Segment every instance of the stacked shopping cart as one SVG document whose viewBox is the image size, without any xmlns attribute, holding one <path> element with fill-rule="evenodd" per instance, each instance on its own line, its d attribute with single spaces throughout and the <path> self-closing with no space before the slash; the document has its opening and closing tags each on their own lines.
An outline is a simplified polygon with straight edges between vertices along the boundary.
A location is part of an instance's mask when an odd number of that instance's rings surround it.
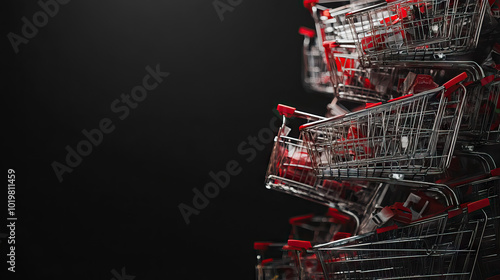
<svg viewBox="0 0 500 280">
<path fill-rule="evenodd" d="M 292 229 L 289 240 L 283 243 L 255 242 L 258 259 L 256 270 L 257 279 L 483 279 L 500 277 L 500 168 L 496 167 L 500 160 L 500 33 L 498 1 L 474 0 L 405 0 L 333 2 L 305 0 L 304 5 L 310 12 L 315 23 L 315 29 L 301 27 L 298 32 L 304 36 L 303 82 L 308 89 L 331 95 L 332 103 L 327 106 L 326 117 L 300 111 L 291 106 L 278 105 L 277 109 L 283 117 L 283 123 L 276 137 L 266 177 L 266 187 L 327 206 L 329 211 L 323 215 L 306 215 L 289 219 Z M 303 121 L 298 125 L 289 128 L 291 118 Z M 342 105 L 343 101 L 359 104 L 351 108 Z"/>
</svg>

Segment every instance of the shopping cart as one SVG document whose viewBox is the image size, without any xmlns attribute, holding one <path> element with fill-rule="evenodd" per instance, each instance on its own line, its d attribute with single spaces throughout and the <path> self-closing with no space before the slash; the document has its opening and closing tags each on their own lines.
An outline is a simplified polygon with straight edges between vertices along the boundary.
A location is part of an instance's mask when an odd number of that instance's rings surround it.
<svg viewBox="0 0 500 280">
<path fill-rule="evenodd" d="M 295 266 L 298 272 L 298 280 L 323 280 L 324 276 L 321 265 L 317 257 L 314 253 L 306 251 L 301 244 L 305 243 L 309 244 L 309 247 L 306 249 L 310 249 L 310 242 L 308 241 L 296 241 L 300 243 L 299 246 L 293 242 L 296 240 L 289 240 L 287 246 L 284 247 L 285 250 L 288 250 L 293 257 Z"/>
<path fill-rule="evenodd" d="M 478 262 L 478 279 L 485 279 L 496 275 L 500 275 L 500 267 L 497 265 L 500 264 L 500 176 L 500 169 L 491 170 L 490 174 L 486 174 L 481 178 L 475 178 L 475 180 L 470 182 L 465 181 L 463 184 L 457 184 L 452 187 L 462 204 L 471 203 L 469 202 L 488 198 L 491 206 L 484 209 L 487 215 L 487 221 L 479 253 Z"/>
<path fill-rule="evenodd" d="M 448 55 L 455 55 L 464 54 L 474 50 L 477 45 L 487 2 L 486 0 L 458 0 L 452 1 L 430 0 L 398 0 L 376 5 L 355 11 L 346 14 L 346 18 L 349 23 L 354 36 L 356 45 L 362 64 L 366 66 L 378 64 L 382 62 L 405 60 L 442 60 Z"/>
<path fill-rule="evenodd" d="M 496 78 L 492 75 L 482 79 L 474 83 L 466 84 L 468 90 L 467 103 L 470 105 L 465 108 L 459 135 L 459 139 L 473 143 L 486 144 L 500 143 L 500 78 Z"/>
<path fill-rule="evenodd" d="M 322 215 L 317 215 L 311 214 L 298 216 L 290 218 L 289 222 L 292 228 L 289 239 L 307 240 L 316 243 L 323 243 L 338 239 L 339 236 L 352 235 L 357 229 L 357 225 L 356 221 L 351 214 L 347 214 L 334 208 L 329 208 L 326 214 Z"/>
<path fill-rule="evenodd" d="M 457 61 L 427 62 L 401 61 L 391 67 L 393 76 L 385 79 L 375 79 L 376 83 L 381 84 L 378 80 L 386 81 L 381 88 L 390 88 L 391 80 L 393 84 L 392 91 L 392 96 L 398 96 L 407 94 L 400 88 L 404 81 L 410 74 L 424 75 L 428 77 L 430 82 L 440 83 L 444 82 L 463 71 L 467 72 L 468 77 L 463 84 L 467 90 L 466 107 L 465 105 L 458 137 L 458 140 L 464 144 L 471 145 L 477 145 L 492 144 L 500 142 L 500 77 L 493 75 L 486 76 L 483 70 L 476 62 L 470 61 Z M 368 71 L 372 68 L 368 68 L 363 71 Z M 334 53 L 335 57 L 339 55 Z M 380 67 L 374 69 L 380 69 Z"/>
<path fill-rule="evenodd" d="M 256 280 L 289 280 L 298 279 L 298 275 L 297 268 L 291 254 L 287 251 L 283 250 L 283 246 L 287 245 L 286 243 L 264 242 L 254 242 L 254 250 L 256 250 L 257 255 L 256 276 Z"/>
<path fill-rule="evenodd" d="M 302 77 L 303 83 L 306 88 L 316 92 L 330 94 L 334 93 L 330 78 L 330 73 L 324 60 L 322 53 L 317 45 L 317 41 L 314 30 L 303 27 L 299 27 L 299 34 L 304 35 L 303 47 L 302 70 Z"/>
<path fill-rule="evenodd" d="M 283 116 L 283 125 L 279 130 L 275 142 L 271 156 L 266 177 L 266 188 L 275 190 L 325 205 L 329 207 L 342 209 L 344 212 L 355 211 L 359 212 L 369 200 L 373 189 L 373 185 L 369 183 L 361 181 L 341 182 L 333 180 L 323 179 L 318 178 L 312 166 L 312 161 L 307 148 L 302 140 L 287 136 L 290 130 L 285 124 L 287 118 L 295 117 L 313 120 L 325 119 L 325 118 L 299 111 L 294 108 L 282 105 L 278 105 L 278 110 Z M 351 215 L 356 218 L 356 214 Z"/>
<path fill-rule="evenodd" d="M 497 163 L 490 153 L 474 151 L 461 151 L 456 149 L 450 162 L 450 164 L 446 171 L 428 180 L 438 184 L 442 184 L 452 188 L 468 183 L 479 181 L 490 177 L 492 170 L 497 170 Z M 492 144 L 491 148 L 496 148 Z M 466 150 L 467 146 L 462 148 Z"/>
<path fill-rule="evenodd" d="M 278 111 L 283 117 L 283 124 L 280 128 L 276 137 L 266 176 L 266 188 L 275 189 L 302 195 L 306 193 L 308 189 L 316 185 L 317 179 L 312 168 L 310 158 L 304 145 L 302 140 L 287 136 L 291 130 L 286 125 L 287 116 L 290 118 L 294 116 L 301 117 L 311 120 L 324 119 L 322 117 L 297 111 L 293 108 L 282 105 L 278 105 Z"/>
<path fill-rule="evenodd" d="M 454 148 L 457 134 L 461 119 L 466 92 L 465 87 L 459 83 L 466 78 L 467 74 L 463 73 L 439 87 L 413 95 L 411 94 L 391 100 L 384 104 L 381 102 L 367 105 L 366 109 L 341 116 L 316 121 L 302 125 L 300 129 L 307 145 L 312 166 L 319 178 L 356 179 L 387 178 L 400 179 L 406 177 L 416 180 L 430 174 L 442 173 L 449 164 Z"/>
<path fill-rule="evenodd" d="M 473 275 L 485 227 L 486 215 L 483 208 L 488 207 L 489 203 L 487 199 L 468 204 L 465 208 L 450 211 L 441 215 L 414 223 L 404 227 L 395 226 L 380 228 L 373 232 L 319 245 L 312 246 L 306 242 L 294 243 L 305 251 L 314 253 L 318 258 L 321 264 L 325 279 L 401 279 L 405 278 L 428 279 L 470 279 Z"/>
<path fill-rule="evenodd" d="M 443 184 L 430 183 L 401 180 L 397 182 L 381 183 L 374 193 L 371 200 L 366 206 L 364 213 L 360 216 L 361 222 L 359 229 L 355 234 L 363 234 L 377 229 L 377 228 L 396 225 L 401 226 L 410 224 L 419 220 L 428 219 L 441 214 L 459 205 L 457 196 L 449 187 Z"/>
<path fill-rule="evenodd" d="M 352 11 L 373 5 L 382 1 L 381 0 L 353 1 L 350 4 L 336 7 L 327 7 L 323 5 L 329 5 L 341 3 L 345 3 L 347 1 L 324 0 L 326 1 L 309 0 L 305 0 L 304 5 L 311 13 L 311 15 L 315 23 L 316 31 L 318 35 L 318 42 L 320 46 L 325 41 L 335 41 L 340 43 L 353 42 L 354 38 L 350 29 L 349 23 L 346 21 L 345 14 Z"/>
<path fill-rule="evenodd" d="M 468 106 L 465 108 L 464 113 L 463 124 L 460 130 L 460 137 L 473 143 L 490 144 L 500 142 L 500 78 L 496 78 L 492 75 L 482 79 L 481 81 L 467 85 L 469 92 L 467 99 Z"/>
<path fill-rule="evenodd" d="M 335 94 L 339 99 L 360 102 L 376 102 L 385 101 L 393 98 L 392 92 L 393 78 L 393 68 L 389 67 L 369 68 L 365 69 L 361 68 L 357 53 L 353 44 L 340 44 L 334 41 L 327 41 L 323 43 L 324 51 L 326 56 L 327 64 Z"/>
</svg>

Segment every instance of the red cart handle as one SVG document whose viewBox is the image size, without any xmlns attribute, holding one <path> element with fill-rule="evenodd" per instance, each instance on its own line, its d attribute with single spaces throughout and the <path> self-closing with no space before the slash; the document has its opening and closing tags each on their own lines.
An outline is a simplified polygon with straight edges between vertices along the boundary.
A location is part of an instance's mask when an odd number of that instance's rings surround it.
<svg viewBox="0 0 500 280">
<path fill-rule="evenodd" d="M 272 243 L 270 242 L 254 242 L 254 250 L 267 250 Z"/>
<path fill-rule="evenodd" d="M 481 85 L 484 86 L 492 82 L 493 80 L 494 82 L 495 76 L 493 75 L 491 75 L 486 77 L 482 79 L 481 80 Z"/>
<path fill-rule="evenodd" d="M 303 249 L 307 250 L 312 248 L 312 246 L 310 242 L 309 241 L 305 241 L 299 240 L 289 239 L 288 241 L 288 245 L 292 247 L 299 248 L 299 249 Z"/>
<path fill-rule="evenodd" d="M 296 108 L 289 106 L 281 104 L 280 103 L 277 107 L 278 112 L 282 115 L 288 118 L 295 117 L 304 118 L 302 119 L 312 120 L 312 121 L 325 119 L 325 117 L 323 117 L 296 110 Z"/>
<path fill-rule="evenodd" d="M 278 104 L 277 109 L 280 114 L 285 116 L 288 117 L 292 117 L 296 110 L 296 108 L 292 107 L 286 105 Z"/>
<path fill-rule="evenodd" d="M 394 230 L 398 229 L 398 225 L 395 224 L 393 225 L 380 228 L 378 228 L 376 229 L 376 233 L 378 234 Z"/>
<path fill-rule="evenodd" d="M 461 82 L 467 78 L 467 73 L 465 72 L 462 73 L 453 78 L 447 82 L 443 84 L 443 87 L 446 89 L 448 89 L 457 84 L 460 82 Z"/>
<path fill-rule="evenodd" d="M 490 172 L 491 177 L 492 176 L 500 176 L 500 168 L 496 168 L 492 170 Z"/>
<path fill-rule="evenodd" d="M 337 42 L 333 41 L 324 41 L 323 44 L 322 44 L 324 48 L 328 48 L 330 49 L 336 47 L 340 46 L 339 45 Z"/>
<path fill-rule="evenodd" d="M 463 213 L 464 210 L 467 209 L 467 212 L 470 213 L 481 209 L 490 205 L 490 203 L 489 198 L 485 198 L 480 200 L 472 202 L 466 203 L 461 204 L 459 209 L 452 210 L 448 212 L 448 218 L 451 218 Z"/>
<path fill-rule="evenodd" d="M 320 0 L 304 0 L 303 3 L 304 7 L 310 10 L 311 10 L 312 6 L 316 5 L 319 1 Z"/>
<path fill-rule="evenodd" d="M 299 34 L 300 34 L 307 37 L 312 38 L 315 36 L 315 31 L 312 29 L 305 27 L 300 27 L 299 30 Z"/>
<path fill-rule="evenodd" d="M 413 96 L 413 94 L 409 94 L 395 98 L 389 100 L 388 102 L 392 102 L 407 98 Z"/>
<path fill-rule="evenodd" d="M 470 213 L 478 210 L 488 206 L 490 205 L 490 202 L 488 198 L 486 198 L 481 200 L 469 203 L 467 206 L 468 213 Z"/>
<path fill-rule="evenodd" d="M 261 265 L 265 265 L 265 264 L 273 262 L 275 260 L 272 258 L 267 258 L 269 259 L 265 259 L 261 261 Z"/>
</svg>

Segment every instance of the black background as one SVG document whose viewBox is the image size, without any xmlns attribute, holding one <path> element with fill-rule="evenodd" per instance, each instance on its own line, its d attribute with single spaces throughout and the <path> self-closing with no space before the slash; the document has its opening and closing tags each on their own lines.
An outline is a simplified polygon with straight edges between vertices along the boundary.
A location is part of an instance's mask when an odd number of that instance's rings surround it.
<svg viewBox="0 0 500 280">
<path fill-rule="evenodd" d="M 251 162 L 236 149 L 240 144 L 269 126 L 277 103 L 293 105 L 302 110 L 324 115 L 329 97 L 305 92 L 301 83 L 301 56 L 302 36 L 297 33 L 299 26 L 314 26 L 309 14 L 300 0 L 244 0 L 230 12 L 225 12 L 221 21 L 211 1 L 108 0 L 70 1 L 31 39 L 15 53 L 7 37 L 9 31 L 21 35 L 22 17 L 31 19 L 40 8 L 36 1 L 9 1 L 2 10 L 3 94 L 6 113 L 4 120 L 4 169 L 13 168 L 16 172 L 16 274 L 8 273 L 9 277 L 36 277 L 40 279 L 113 279 L 112 270 L 134 276 L 136 280 L 169 279 L 254 279 L 255 254 L 252 243 L 257 240 L 285 241 L 290 229 L 286 220 L 292 216 L 325 209 L 307 201 L 264 189 L 264 178 L 273 143 L 267 143 Z M 230 160 L 237 160 L 242 170 L 199 214 L 190 216 L 190 224 L 186 225 L 177 207 L 181 202 L 192 206 L 193 188 L 202 189 L 211 179 L 208 172 L 223 170 Z M 74 148 L 84 137 L 81 131 L 97 128 L 102 118 L 110 118 L 116 127 L 72 172 L 63 174 L 63 182 L 59 182 L 51 165 L 55 161 L 65 164 L 66 146 Z M 121 121 L 109 105 L 123 93 L 129 94 L 133 87 L 141 84 L 148 65 L 153 68 L 157 65 L 170 75 Z M 7 273 L 6 254 L 6 239 L 2 237 L 2 271 Z M 1 201 L 7 202 L 7 188 Z M 1 233 L 8 232 L 3 225 Z"/>
</svg>

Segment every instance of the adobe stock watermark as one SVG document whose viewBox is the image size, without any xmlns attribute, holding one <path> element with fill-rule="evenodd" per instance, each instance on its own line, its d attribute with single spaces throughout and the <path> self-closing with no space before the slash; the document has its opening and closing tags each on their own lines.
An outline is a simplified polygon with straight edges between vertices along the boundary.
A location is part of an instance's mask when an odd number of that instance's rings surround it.
<svg viewBox="0 0 500 280">
<path fill-rule="evenodd" d="M 112 118 L 104 117 L 98 123 L 98 127 L 88 130 L 84 128 L 81 132 L 84 138 L 73 147 L 69 145 L 65 146 L 66 153 L 64 164 L 54 160 L 51 165 L 59 182 L 63 182 L 63 175 L 71 172 L 82 163 L 83 159 L 91 154 L 94 148 L 98 147 L 104 141 L 104 135 L 108 134 L 114 131 L 116 127 Z M 156 89 L 170 73 L 166 72 L 161 72 L 159 63 L 155 68 L 148 66 L 145 67 L 147 73 L 142 79 L 142 84 L 136 86 L 132 88 L 130 94 L 126 94 L 122 93 L 120 97 L 111 102 L 110 107 L 111 112 L 116 114 L 119 120 L 124 121 L 130 114 L 131 110 L 136 109 L 140 103 L 144 101 L 147 97 L 149 92 Z"/>
<path fill-rule="evenodd" d="M 211 171 L 208 174 L 211 180 L 202 187 L 204 188 L 193 188 L 192 191 L 194 195 L 191 202 L 191 205 L 184 203 L 180 203 L 178 206 L 180 212 L 187 226 L 190 224 L 190 217 L 193 215 L 199 215 L 201 210 L 205 209 L 209 204 L 211 199 L 215 199 L 219 194 L 221 190 L 229 186 L 232 177 L 239 175 L 243 170 L 243 168 L 239 161 L 232 159 L 227 162 L 224 169 L 217 172 Z M 280 118 L 275 116 L 270 121 L 268 127 L 260 129 L 256 135 L 249 136 L 237 146 L 237 151 L 240 156 L 244 157 L 244 163 L 250 163 L 256 158 L 258 153 L 264 150 L 267 145 L 273 142 L 276 133 L 281 125 Z"/>
<path fill-rule="evenodd" d="M 136 277 L 132 275 L 127 275 L 125 267 L 122 267 L 121 272 L 121 274 L 119 273 L 114 269 L 111 270 L 111 274 L 112 273 L 114 277 L 113 277 L 109 280 L 132 280 Z"/>
<path fill-rule="evenodd" d="M 233 12 L 236 7 L 240 5 L 243 1 L 244 0 L 213 0 L 212 4 L 221 22 L 224 20 L 224 13 L 227 12 Z"/>
<path fill-rule="evenodd" d="M 55 17 L 59 12 L 61 5 L 67 5 L 71 0 L 40 0 L 36 3 L 38 3 L 40 10 L 34 13 L 31 20 L 26 17 L 22 17 L 21 20 L 23 24 L 20 35 L 13 32 L 8 32 L 7 37 L 15 53 L 19 53 L 19 48 L 20 44 L 28 44 L 29 40 L 34 38 L 38 34 L 39 30 L 37 29 L 45 27 L 48 23 L 50 18 Z"/>
</svg>

